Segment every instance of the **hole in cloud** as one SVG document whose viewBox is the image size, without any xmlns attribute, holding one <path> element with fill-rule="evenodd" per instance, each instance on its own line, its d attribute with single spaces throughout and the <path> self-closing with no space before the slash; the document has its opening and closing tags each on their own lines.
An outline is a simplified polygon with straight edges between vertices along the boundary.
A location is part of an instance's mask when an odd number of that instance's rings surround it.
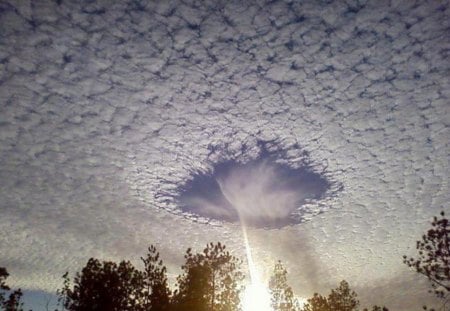
<svg viewBox="0 0 450 311">
<path fill-rule="evenodd" d="M 237 223 L 241 221 L 249 226 L 260 228 L 278 228 L 303 222 L 306 214 L 310 213 L 308 205 L 323 199 L 332 185 L 326 178 L 306 165 L 295 167 L 277 159 L 277 155 L 264 151 L 257 159 L 249 160 L 244 163 L 234 160 L 229 160 L 217 164 L 208 172 L 201 172 L 196 174 L 179 189 L 177 203 L 182 212 L 194 219 L 203 219 L 215 221 Z"/>
</svg>

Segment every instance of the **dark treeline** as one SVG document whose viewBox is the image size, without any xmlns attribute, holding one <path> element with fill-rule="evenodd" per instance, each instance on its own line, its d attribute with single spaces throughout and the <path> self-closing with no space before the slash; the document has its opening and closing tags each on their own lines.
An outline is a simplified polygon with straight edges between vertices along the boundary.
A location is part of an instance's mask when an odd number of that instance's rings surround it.
<svg viewBox="0 0 450 311">
<path fill-rule="evenodd" d="M 0 267 L 0 309 L 7 311 L 11 311 L 22 310 L 22 303 L 21 301 L 22 293 L 20 289 L 16 290 L 12 290 L 6 283 L 6 279 L 8 278 L 9 274 L 5 267 Z M 9 293 L 9 295 L 6 294 Z"/>
<path fill-rule="evenodd" d="M 85 267 L 71 279 L 67 272 L 63 277 L 63 286 L 58 292 L 60 310 L 77 311 L 241 311 L 241 297 L 244 290 L 243 280 L 242 261 L 229 253 L 222 243 L 209 243 L 201 253 L 194 253 L 190 248 L 186 252 L 182 272 L 177 278 L 174 291 L 169 287 L 166 268 L 157 250 L 153 245 L 149 247 L 146 256 L 142 257 L 143 269 L 139 270 L 128 261 L 115 262 L 103 261 L 93 258 L 89 259 Z M 373 306 L 369 308 L 360 309 L 360 304 L 357 295 L 344 280 L 326 296 L 316 293 L 301 307 L 289 285 L 287 271 L 280 261 L 275 264 L 272 275 L 267 285 L 271 296 L 271 307 L 275 311 L 387 311 L 387 307 Z M 450 292 L 450 249 L 449 242 L 450 228 L 448 220 L 442 212 L 440 218 L 435 217 L 432 226 L 417 244 L 418 258 L 404 258 L 404 263 L 429 279 L 432 291 L 443 301 L 443 311 Z M 6 284 L 7 272 L 5 268 L 0 268 L 0 310 L 9 311 L 23 311 L 22 294 L 20 290 L 11 290 Z"/>
</svg>

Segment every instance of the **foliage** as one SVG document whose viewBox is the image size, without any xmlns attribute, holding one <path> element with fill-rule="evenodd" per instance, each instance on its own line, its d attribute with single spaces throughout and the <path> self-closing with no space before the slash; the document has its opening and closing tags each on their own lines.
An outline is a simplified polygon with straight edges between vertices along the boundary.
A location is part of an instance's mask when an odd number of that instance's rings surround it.
<svg viewBox="0 0 450 311">
<path fill-rule="evenodd" d="M 6 280 L 9 275 L 6 268 L 0 266 L 0 309 L 6 311 L 23 311 L 23 304 L 21 300 L 22 294 L 23 296 L 21 289 L 11 291 L 11 288 L 6 284 Z M 6 298 L 6 292 L 10 292 L 8 296 Z"/>
<path fill-rule="evenodd" d="M 313 297 L 307 300 L 307 303 L 303 306 L 302 311 L 358 311 L 359 301 L 356 292 L 350 289 L 349 285 L 344 279 L 340 284 L 338 288 L 332 290 L 328 297 L 324 297 L 317 293 L 315 293 Z M 390 311 L 385 307 L 380 307 L 376 305 L 372 307 L 372 311 Z M 369 311 L 366 307 L 363 311 Z"/>
<path fill-rule="evenodd" d="M 292 289 L 287 282 L 287 271 L 279 260 L 275 265 L 274 269 L 273 274 L 269 282 L 269 288 L 271 295 L 272 310 L 276 311 L 294 311 L 298 309 L 298 302 L 295 298 Z"/>
<path fill-rule="evenodd" d="M 352 290 L 350 290 L 349 285 L 344 279 L 340 284 L 338 288 L 332 290 L 327 299 L 316 292 L 312 298 L 308 299 L 307 303 L 303 307 L 303 311 L 354 311 L 358 310 L 359 302 L 357 299 L 357 294 Z"/>
<path fill-rule="evenodd" d="M 328 298 L 328 303 L 331 309 L 331 310 L 348 311 L 357 310 L 359 303 L 357 299 L 357 294 L 352 290 L 350 290 L 349 285 L 344 279 L 340 284 L 338 288 L 332 290 Z"/>
<path fill-rule="evenodd" d="M 142 258 L 144 269 L 140 272 L 128 261 L 122 261 L 118 264 L 110 261 L 100 261 L 91 257 L 83 269 L 76 274 L 72 283 L 67 272 L 63 277 L 63 288 L 58 291 L 60 305 L 65 309 L 71 311 L 229 311 L 240 311 L 240 295 L 244 277 L 240 269 L 242 262 L 227 251 L 225 245 L 209 243 L 202 253 L 195 254 L 189 248 L 185 255 L 185 263 L 182 267 L 183 273 L 177 279 L 177 290 L 172 294 L 169 288 L 166 269 L 155 247 L 151 245 L 146 256 Z M 326 297 L 315 293 L 301 309 L 287 280 L 287 271 L 279 260 L 275 266 L 269 284 L 273 311 L 357 311 L 359 304 L 356 294 L 345 280 Z M 5 311 L 23 311 L 20 299 L 22 295 L 20 289 L 12 292 L 7 300 L 4 293 L 10 290 L 5 281 L 8 276 L 6 269 L 0 267 L 0 310 Z M 371 311 L 389 311 L 386 307 L 373 306 Z M 443 224 L 435 219 L 436 226 Z M 363 311 L 369 311 L 366 307 Z"/>
<path fill-rule="evenodd" d="M 422 236 L 422 240 L 416 242 L 416 248 L 418 251 L 418 258 L 407 258 L 407 256 L 403 256 L 404 260 L 404 263 L 413 268 L 419 273 L 424 275 L 430 280 L 433 291 L 439 298 L 444 298 L 450 291 L 450 225 L 449 220 L 445 217 L 445 213 L 441 211 L 441 218 L 434 217 L 432 224 L 432 228 L 428 230 L 427 234 Z"/>
<path fill-rule="evenodd" d="M 178 277 L 178 289 L 174 294 L 173 302 L 176 310 L 234 311 L 239 309 L 240 300 L 239 296 L 242 289 L 240 284 L 243 279 L 243 275 L 240 269 L 241 261 L 226 251 L 226 247 L 220 243 L 214 244 L 210 242 L 203 251 L 203 253 L 193 254 L 191 249 L 188 249 L 185 255 L 185 263 L 182 268 L 184 271 L 183 275 Z"/>
<path fill-rule="evenodd" d="M 148 249 L 147 257 L 140 259 L 144 262 L 143 281 L 143 287 L 142 296 L 143 300 L 141 304 L 143 309 L 147 311 L 159 311 L 168 310 L 170 306 L 170 301 L 171 293 L 168 286 L 167 275 L 167 270 L 160 258 L 160 254 L 156 249 L 152 244 Z"/>
<path fill-rule="evenodd" d="M 143 281 L 142 273 L 135 269 L 129 261 L 123 261 L 118 264 L 108 261 L 101 262 L 97 259 L 91 258 L 81 272 L 75 275 L 73 289 L 70 288 L 67 274 L 65 274 L 65 286 L 60 293 L 65 296 L 64 306 L 67 310 L 74 311 L 134 311 L 139 309 L 139 302 Z"/>
<path fill-rule="evenodd" d="M 0 305 L 4 305 L 2 304 L 6 301 L 4 292 L 10 290 L 10 287 L 6 285 L 6 280 L 9 275 L 9 274 L 6 269 L 7 268 L 1 267 L 0 268 Z"/>
<path fill-rule="evenodd" d="M 204 311 L 208 310 L 210 300 L 208 296 L 209 292 L 208 287 L 208 278 L 209 268 L 202 266 L 193 266 L 188 269 L 184 275 L 178 277 L 178 284 L 179 290 L 175 291 L 172 303 L 173 304 L 172 309 L 177 311 L 192 310 Z"/>
<path fill-rule="evenodd" d="M 315 292 L 313 297 L 308 299 L 306 304 L 303 306 L 302 311 L 330 311 L 330 307 L 328 303 L 327 298 L 322 296 Z"/>
<path fill-rule="evenodd" d="M 371 311 L 389 311 L 388 308 L 384 307 L 385 306 L 381 307 L 376 305 L 374 306 L 373 306 Z M 362 310 L 364 311 L 370 311 L 366 308 L 364 309 Z"/>
</svg>

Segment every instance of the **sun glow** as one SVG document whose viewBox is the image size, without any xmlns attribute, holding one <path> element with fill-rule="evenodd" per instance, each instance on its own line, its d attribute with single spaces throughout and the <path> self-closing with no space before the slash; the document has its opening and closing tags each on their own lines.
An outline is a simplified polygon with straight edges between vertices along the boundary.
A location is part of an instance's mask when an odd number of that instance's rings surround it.
<svg viewBox="0 0 450 311">
<path fill-rule="evenodd" d="M 246 250 L 249 271 L 251 282 L 246 288 L 244 292 L 243 299 L 242 303 L 243 311 L 272 311 L 271 304 L 270 294 L 268 288 L 263 283 L 259 281 L 259 276 L 254 265 L 250 247 L 245 226 L 242 223 L 242 228 Z"/>
<path fill-rule="evenodd" d="M 260 283 L 251 283 L 246 289 L 244 293 L 243 302 L 243 311 L 272 311 L 269 292 L 267 288 L 264 284 Z"/>
</svg>

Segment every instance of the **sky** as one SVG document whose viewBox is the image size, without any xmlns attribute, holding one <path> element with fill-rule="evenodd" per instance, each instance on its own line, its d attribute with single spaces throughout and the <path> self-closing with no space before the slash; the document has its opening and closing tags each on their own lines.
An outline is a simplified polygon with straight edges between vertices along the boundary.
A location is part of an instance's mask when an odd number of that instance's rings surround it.
<svg viewBox="0 0 450 311">
<path fill-rule="evenodd" d="M 52 1 L 0 0 L 0 264 L 10 271 L 10 284 L 29 292 L 34 310 L 44 310 L 45 299 L 62 286 L 62 273 L 79 271 L 90 257 L 108 260 L 130 259 L 137 264 L 151 243 L 157 246 L 168 268 L 172 282 L 178 273 L 188 246 L 200 251 L 209 242 L 221 241 L 237 256 L 246 258 L 241 223 L 245 223 L 254 261 L 263 279 L 268 277 L 279 258 L 289 271 L 289 281 L 298 297 L 309 298 L 315 292 L 326 294 L 344 278 L 357 293 L 363 306 L 377 304 L 401 311 L 418 309 L 425 303 L 434 304 L 427 281 L 402 264 L 402 255 L 415 255 L 415 243 L 430 226 L 431 217 L 449 208 L 450 152 L 450 1 L 324 1 L 202 1 L 188 0 L 166 1 Z"/>
</svg>

